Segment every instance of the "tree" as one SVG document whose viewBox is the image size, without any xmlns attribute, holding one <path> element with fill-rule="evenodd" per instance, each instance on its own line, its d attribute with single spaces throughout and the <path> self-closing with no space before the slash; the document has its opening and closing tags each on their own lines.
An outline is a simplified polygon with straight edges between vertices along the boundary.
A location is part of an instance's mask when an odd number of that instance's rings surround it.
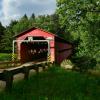
<svg viewBox="0 0 100 100">
<path fill-rule="evenodd" d="M 36 26 L 34 25 L 35 23 L 35 14 L 33 12 L 31 16 L 29 19 L 30 26 L 29 24 L 30 27 Z"/>
<path fill-rule="evenodd" d="M 30 24 L 27 16 L 26 14 L 21 18 L 20 19 L 17 24 L 13 26 L 13 31 L 16 35 L 23 31 L 28 30 L 26 29 L 30 28 Z"/>
<path fill-rule="evenodd" d="M 57 14 L 54 14 L 50 15 L 42 15 L 35 18 L 35 21 L 34 26 L 37 27 L 38 27 L 45 30 L 59 35 L 58 32 L 59 34 L 59 22 L 58 15 Z"/>
<path fill-rule="evenodd" d="M 2 26 L 1 21 L 0 24 L 0 43 L 1 45 L 2 37 L 4 34 L 5 27 Z M 0 44 L 0 52 L 2 52 L 2 48 Z"/>
<path fill-rule="evenodd" d="M 1 38 L 4 33 L 5 26 L 4 28 L 1 23 L 0 21 L 0 41 L 1 39 Z"/>
<path fill-rule="evenodd" d="M 74 44 L 76 40 L 78 44 L 78 45 L 76 49 L 77 50 L 76 57 L 81 57 L 86 55 L 87 56 L 92 58 L 92 57 L 96 59 L 96 61 L 100 62 L 100 34 L 99 36 L 100 30 L 100 1 L 98 0 L 72 0 L 70 3 L 70 0 L 57 0 L 57 7 L 58 7 L 57 11 L 56 11 L 59 16 L 59 20 L 61 28 L 63 28 L 65 32 L 66 38 L 69 35 L 68 39 L 69 41 L 73 41 Z M 67 34 L 68 31 L 70 34 L 71 35 Z"/>
<path fill-rule="evenodd" d="M 13 36 L 15 35 L 13 31 L 13 26 L 17 24 L 17 21 L 16 20 L 12 20 L 10 24 L 8 24 L 10 25 L 6 27 L 4 31 L 4 34 L 2 35 L 1 46 L 0 44 L 1 48 L 1 51 L 4 52 L 12 52 L 12 46 Z"/>
</svg>

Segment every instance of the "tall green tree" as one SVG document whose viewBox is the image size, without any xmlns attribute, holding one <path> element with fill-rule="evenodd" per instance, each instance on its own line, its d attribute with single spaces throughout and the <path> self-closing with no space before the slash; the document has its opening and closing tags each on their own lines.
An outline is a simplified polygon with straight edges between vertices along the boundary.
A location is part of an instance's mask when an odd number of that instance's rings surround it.
<svg viewBox="0 0 100 100">
<path fill-rule="evenodd" d="M 67 0 L 57 0 L 57 11 L 56 11 L 59 16 L 59 20 L 61 28 L 63 28 L 65 32 L 65 36 L 68 40 L 78 43 L 78 46 L 76 55 L 79 56 L 84 56 L 84 55 L 95 58 L 99 63 L 100 59 L 100 28 L 100 1 L 98 0 Z"/>
<path fill-rule="evenodd" d="M 5 27 L 2 26 L 1 21 L 0 24 L 0 43 L 1 45 L 2 37 L 4 34 Z M 2 52 L 2 48 L 0 44 L 0 52 Z"/>
<path fill-rule="evenodd" d="M 33 12 L 31 16 L 29 19 L 29 26 L 32 27 L 34 26 L 35 28 L 35 14 Z"/>
<path fill-rule="evenodd" d="M 27 30 L 30 26 L 29 23 L 30 25 L 29 20 L 26 14 L 22 17 L 21 17 L 17 24 L 13 26 L 13 31 L 16 35 L 23 31 Z"/>
<path fill-rule="evenodd" d="M 10 24 L 9 23 L 9 27 L 8 25 L 4 31 L 4 35 L 2 36 L 1 45 L 1 51 L 4 52 L 12 52 L 12 46 L 13 36 L 15 35 L 13 31 L 13 26 L 17 24 L 17 21 L 12 20 Z"/>
<path fill-rule="evenodd" d="M 36 17 L 35 22 L 35 27 L 38 27 L 50 32 L 55 33 L 53 34 L 57 34 L 60 35 L 57 33 L 60 33 L 59 30 L 60 27 L 58 26 L 60 26 L 59 23 L 58 15 L 57 14 L 54 14 L 50 15 L 43 15 Z"/>
<path fill-rule="evenodd" d="M 0 41 L 1 39 L 1 38 L 4 33 L 5 26 L 4 28 L 3 26 L 0 21 Z"/>
</svg>

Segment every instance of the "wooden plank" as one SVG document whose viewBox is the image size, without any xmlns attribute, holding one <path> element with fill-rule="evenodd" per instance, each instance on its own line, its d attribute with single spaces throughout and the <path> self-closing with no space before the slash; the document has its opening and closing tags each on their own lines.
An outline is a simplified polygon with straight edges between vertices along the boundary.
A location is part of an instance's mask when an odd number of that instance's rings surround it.
<svg viewBox="0 0 100 100">
<path fill-rule="evenodd" d="M 20 73 L 23 73 L 23 66 L 21 66 L 19 67 L 12 68 L 6 69 L 5 70 L 5 71 L 9 71 L 12 72 L 13 75 Z"/>
</svg>

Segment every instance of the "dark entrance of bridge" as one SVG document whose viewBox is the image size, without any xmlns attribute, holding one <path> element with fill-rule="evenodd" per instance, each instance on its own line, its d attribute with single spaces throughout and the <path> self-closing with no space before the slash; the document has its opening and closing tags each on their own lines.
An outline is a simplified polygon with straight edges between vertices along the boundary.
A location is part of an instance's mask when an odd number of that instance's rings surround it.
<svg viewBox="0 0 100 100">
<path fill-rule="evenodd" d="M 30 42 L 22 42 L 21 45 L 21 52 L 20 50 L 21 60 L 23 62 L 36 61 L 42 60 L 41 61 L 45 60 L 44 61 L 48 60 L 47 59 L 48 55 L 48 43 L 45 41 L 40 41 L 42 42 L 34 41 L 36 42 L 32 41 L 28 41 Z"/>
</svg>

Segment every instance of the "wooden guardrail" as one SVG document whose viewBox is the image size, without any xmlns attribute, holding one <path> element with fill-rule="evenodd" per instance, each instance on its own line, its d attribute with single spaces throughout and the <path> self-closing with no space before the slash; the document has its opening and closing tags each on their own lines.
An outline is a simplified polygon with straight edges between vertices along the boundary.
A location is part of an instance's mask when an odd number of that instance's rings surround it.
<svg viewBox="0 0 100 100">
<path fill-rule="evenodd" d="M 27 80 L 28 79 L 30 70 L 32 69 L 36 70 L 37 74 L 39 71 L 39 67 L 42 67 L 44 71 L 46 65 L 47 65 L 51 62 L 43 61 L 45 62 L 41 62 L 33 64 L 32 63 L 28 65 L 24 66 L 26 65 L 19 66 L 21 67 L 16 67 L 12 68 L 4 69 L 4 71 L 0 72 L 0 80 L 7 82 L 6 83 L 6 90 L 11 90 L 13 82 L 13 79 L 14 75 L 21 73 L 25 74 L 24 75 L 24 79 Z"/>
</svg>

